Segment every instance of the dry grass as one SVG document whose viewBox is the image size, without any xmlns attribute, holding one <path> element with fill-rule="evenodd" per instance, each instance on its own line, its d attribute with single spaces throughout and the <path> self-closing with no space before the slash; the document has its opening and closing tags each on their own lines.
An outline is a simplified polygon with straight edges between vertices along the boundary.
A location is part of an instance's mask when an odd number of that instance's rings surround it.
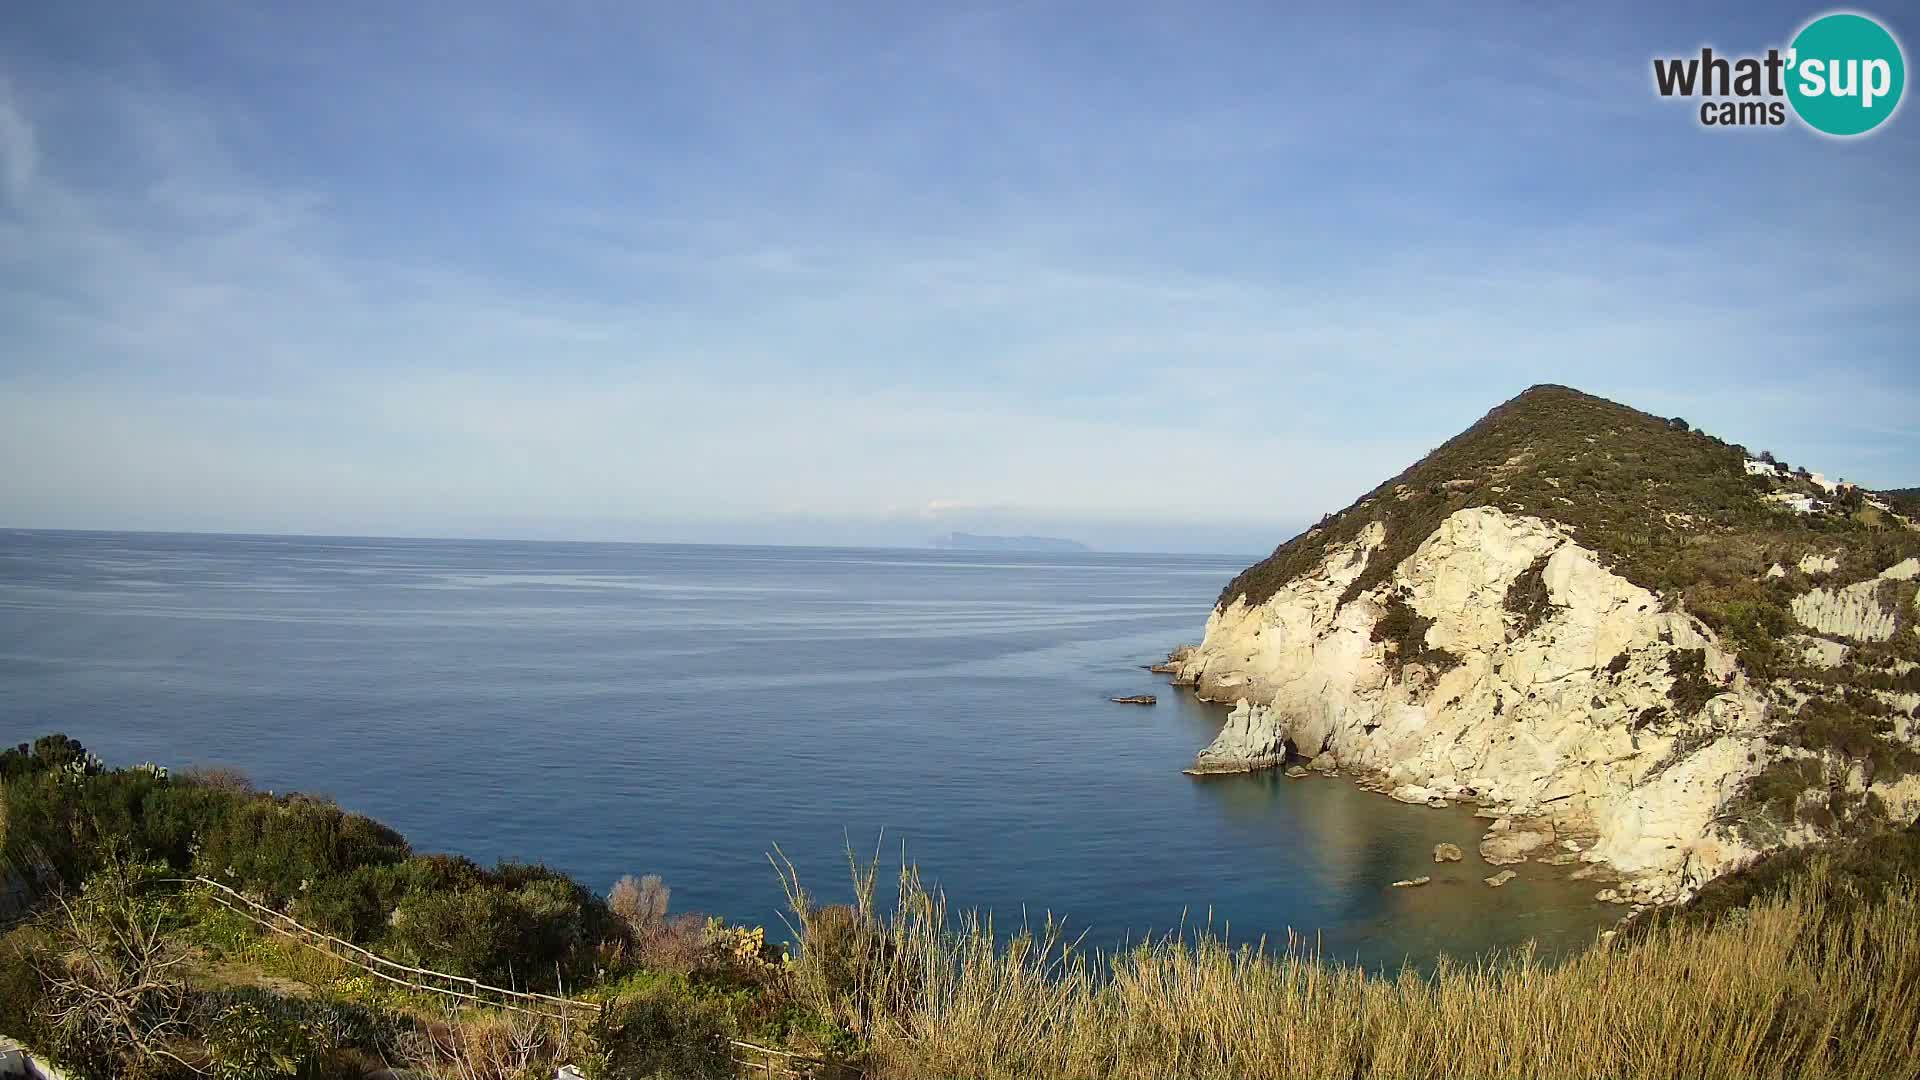
<svg viewBox="0 0 1920 1080">
<path fill-rule="evenodd" d="M 553 1076 L 559 1063 L 570 1061 L 588 1049 L 582 1030 L 564 1021 L 533 1017 L 513 1012 L 447 1009 L 441 1022 L 430 1024 L 410 1037 L 400 1052 L 408 1067 L 417 1073 L 443 1080 L 519 1080 Z"/>
<path fill-rule="evenodd" d="M 1433 1078 L 1920 1077 L 1920 907 L 1910 881 L 1875 902 L 1837 908 L 1821 901 L 1834 884 L 1822 864 L 1782 895 L 1705 926 L 1665 925 L 1551 967 L 1524 953 L 1475 964 L 1445 964 L 1430 978 L 1408 971 L 1396 979 L 1369 979 L 1355 969 L 1323 964 L 1296 948 L 1263 951 L 1213 940 L 1163 940 L 1115 955 L 1083 953 L 1046 926 L 996 945 L 991 925 L 972 915 L 948 919 L 942 896 L 923 887 L 911 867 L 902 872 L 900 906 L 888 917 L 874 913 L 871 867 L 855 867 L 857 934 L 838 928 L 831 944 L 807 943 L 795 976 L 803 997 L 865 1036 L 870 1075 L 893 1078 L 1210 1078 L 1243 1077 Z M 788 889 L 802 937 L 818 921 L 811 900 L 786 867 Z"/>
</svg>

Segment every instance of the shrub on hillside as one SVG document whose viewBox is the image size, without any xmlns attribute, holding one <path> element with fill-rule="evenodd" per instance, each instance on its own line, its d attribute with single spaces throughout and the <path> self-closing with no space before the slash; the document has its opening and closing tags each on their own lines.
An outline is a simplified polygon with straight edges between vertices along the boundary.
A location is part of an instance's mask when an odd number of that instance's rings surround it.
<svg viewBox="0 0 1920 1080">
<path fill-rule="evenodd" d="M 292 1017 L 264 1009 L 250 1000 L 230 1004 L 207 1028 L 203 1037 L 210 1061 L 210 1075 L 218 1080 L 261 1080 L 277 1076 L 293 1077 L 309 1070 L 315 1059 L 332 1049 L 317 1042 L 309 1030 Z"/>
<path fill-rule="evenodd" d="M 1835 753 L 1863 766 L 1869 782 L 1886 782 L 1920 769 L 1920 754 L 1895 736 L 1891 709 L 1876 695 L 1848 686 L 1837 694 L 1809 697 L 1791 723 L 1774 737 L 1778 742 L 1820 752 Z"/>
<path fill-rule="evenodd" d="M 64 773 L 79 776 L 97 775 L 102 769 L 100 760 L 77 741 L 63 734 L 56 733 L 40 737 L 30 744 L 22 744 L 0 755 L 0 778 L 46 772 Z"/>
<path fill-rule="evenodd" d="M 686 974 L 696 973 L 707 968 L 712 959 L 706 920 L 695 913 L 670 917 L 653 933 L 635 942 L 635 955 L 639 963 L 650 970 Z"/>
<path fill-rule="evenodd" d="M 179 1075 L 187 1065 L 178 1052 L 182 1041 L 192 1033 L 186 1017 L 185 949 L 170 936 L 169 906 L 149 897 L 145 885 L 160 869 L 121 862 L 116 851 L 106 869 L 90 879 L 77 899 L 62 904 L 51 942 L 38 968 L 44 990 L 34 1009 L 52 1055 L 82 1076 L 155 1078 Z"/>
<path fill-rule="evenodd" d="M 238 882 L 277 905 L 284 904 L 319 881 L 366 866 L 397 864 L 409 855 L 408 843 L 397 832 L 363 815 L 347 813 L 330 800 L 294 794 L 280 798 L 234 797 L 226 813 L 219 815 L 202 835 L 196 867 L 205 876 L 231 884 Z"/>
<path fill-rule="evenodd" d="M 1709 675 L 1706 668 L 1704 649 L 1684 649 L 1669 653 L 1667 659 L 1668 669 L 1674 680 L 1668 692 L 1677 714 L 1684 717 L 1696 716 L 1709 701 L 1721 692 L 1721 688 Z"/>
<path fill-rule="evenodd" d="M 623 922 L 636 941 L 652 935 L 663 927 L 668 913 L 671 892 L 659 876 L 650 874 L 639 878 L 629 875 L 622 876 L 608 893 L 607 901 L 610 912 Z"/>
<path fill-rule="evenodd" d="M 251 780 L 241 771 L 233 767 L 218 765 L 205 765 L 188 768 L 179 776 L 183 783 L 205 787 L 231 795 L 253 794 L 256 790 Z"/>
<path fill-rule="evenodd" d="M 718 960 L 707 920 L 690 914 L 672 918 L 669 913 L 670 890 L 656 874 L 639 878 L 627 874 L 617 881 L 607 897 L 608 912 L 618 922 L 631 946 L 631 955 L 645 968 L 656 971 L 690 974 L 707 969 Z"/>
<path fill-rule="evenodd" d="M 1755 678 L 1771 678 L 1797 660 L 1786 641 L 1796 628 L 1783 587 L 1756 582 L 1745 582 L 1715 593 L 1714 602 L 1702 611 L 1703 619 L 1733 647 L 1743 667 Z"/>
<path fill-rule="evenodd" d="M 1745 782 L 1739 799 L 1778 823 L 1789 824 L 1796 820 L 1796 811 L 1802 795 L 1825 782 L 1825 769 L 1817 759 L 1797 757 L 1772 762 Z"/>
<path fill-rule="evenodd" d="M 149 798 L 171 786 L 168 779 L 140 770 L 122 770 L 81 778 L 67 769 L 33 766 L 0 785 L 6 829 L 0 840 L 0 858 L 13 872 L 24 876 L 35 896 L 59 887 L 76 888 L 102 866 L 106 842 L 116 838 L 140 848 L 142 858 L 151 857 L 144 810 Z"/>
<path fill-rule="evenodd" d="M 649 988 L 606 1011 L 592 1033 L 604 1056 L 604 1068 L 597 1073 L 606 1077 L 661 1078 L 665 1080 L 698 1080 L 731 1077 L 735 1072 L 727 1039 L 732 1032 L 731 1021 L 720 1004 L 710 998 L 693 995 L 668 984 Z"/>
<path fill-rule="evenodd" d="M 1383 614 L 1373 627 L 1370 635 L 1372 642 L 1388 644 L 1387 665 L 1398 675 L 1408 664 L 1417 663 L 1444 670 L 1458 664 L 1460 659 L 1448 650 L 1429 646 L 1426 637 L 1435 620 L 1418 614 L 1405 590 L 1396 590 L 1388 596 Z"/>
<path fill-rule="evenodd" d="M 1544 575 L 1549 556 L 1541 556 L 1535 560 L 1513 580 L 1506 593 L 1504 605 L 1507 612 L 1517 617 L 1514 636 L 1518 638 L 1525 637 L 1545 621 L 1551 613 L 1552 606 Z"/>
<path fill-rule="evenodd" d="M 287 996 L 254 986 L 193 992 L 185 1010 L 194 1028 L 208 1035 L 209 1044 L 243 1035 L 245 1025 L 230 1026 L 221 1032 L 222 1021 L 240 1009 L 257 1013 L 259 1026 L 284 1032 L 290 1028 L 299 1030 L 308 1051 L 304 1056 L 309 1074 L 331 1072 L 322 1067 L 329 1053 L 350 1047 L 370 1056 L 390 1058 L 396 1054 L 405 1036 L 414 1029 L 414 1022 L 396 1014 L 341 1000 Z"/>
<path fill-rule="evenodd" d="M 51 936 L 38 925 L 24 925 L 0 937 L 0 1031 L 33 1043 L 45 1042 L 39 1008 L 48 992 L 39 972 L 53 960 Z"/>
<path fill-rule="evenodd" d="M 399 900 L 386 941 L 397 951 L 429 966 L 503 987 L 550 986 L 590 967 L 589 948 L 611 929 L 609 916 L 591 893 L 564 876 L 543 867 L 506 864 L 483 880 L 450 888 L 410 891 Z"/>
<path fill-rule="evenodd" d="M 455 974 L 502 986 L 512 986 L 527 973 L 527 964 L 517 945 L 526 932 L 524 916 L 507 889 L 491 885 L 479 885 L 450 892 L 418 893 L 405 897 L 396 911 L 390 941 L 401 956 Z"/>
</svg>

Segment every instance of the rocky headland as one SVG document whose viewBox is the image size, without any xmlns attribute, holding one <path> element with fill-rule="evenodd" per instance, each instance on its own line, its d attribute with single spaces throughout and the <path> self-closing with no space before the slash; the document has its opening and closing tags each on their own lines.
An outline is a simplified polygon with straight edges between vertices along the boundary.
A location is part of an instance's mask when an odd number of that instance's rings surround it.
<svg viewBox="0 0 1920 1080">
<path fill-rule="evenodd" d="M 1472 804 L 1494 819 L 1480 850 L 1487 863 L 1587 863 L 1577 874 L 1615 883 L 1599 895 L 1624 903 L 1672 903 L 1766 851 L 1913 820 L 1920 811 L 1920 627 L 1915 611 L 1920 529 L 1883 498 L 1777 465 L 1685 426 L 1561 387 L 1534 387 L 1397 477 L 1283 546 L 1228 585 L 1207 621 L 1203 642 L 1176 650 L 1155 670 L 1234 710 L 1189 771 L 1199 775 L 1269 768 L 1340 773 L 1409 804 Z"/>
</svg>

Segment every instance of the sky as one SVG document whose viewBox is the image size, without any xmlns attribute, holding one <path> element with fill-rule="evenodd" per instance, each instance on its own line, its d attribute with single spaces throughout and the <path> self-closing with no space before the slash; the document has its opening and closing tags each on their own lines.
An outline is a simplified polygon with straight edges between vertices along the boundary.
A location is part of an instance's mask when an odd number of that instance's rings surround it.
<svg viewBox="0 0 1920 1080">
<path fill-rule="evenodd" d="M 1871 136 L 1840 142 L 1801 127 L 1713 130 L 1652 90 L 1651 57 L 1782 47 L 1819 6 L 1529 3 L 1509 5 L 618 3 L 17 3 L 0 20 L 0 527 L 911 545 L 948 530 L 1059 535 L 1118 550 L 1262 551 L 1356 497 L 1532 383 L 1567 383 L 1876 488 L 1920 485 L 1920 115 L 1910 103 Z M 1920 13 L 1867 7 L 1909 44 L 1920 40 Z"/>
</svg>

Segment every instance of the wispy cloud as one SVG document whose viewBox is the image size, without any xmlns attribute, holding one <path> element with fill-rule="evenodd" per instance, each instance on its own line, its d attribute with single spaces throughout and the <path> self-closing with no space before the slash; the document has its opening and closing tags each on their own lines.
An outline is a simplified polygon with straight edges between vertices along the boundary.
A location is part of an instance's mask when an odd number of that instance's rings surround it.
<svg viewBox="0 0 1920 1080">
<path fill-rule="evenodd" d="M 33 181 L 38 163 L 38 149 L 34 130 L 14 101 L 10 86 L 4 79 L 0 79 L 0 183 L 10 201 L 21 200 Z"/>
<path fill-rule="evenodd" d="M 6 524 L 425 529 L 506 509 L 526 520 L 722 521 L 767 514 L 916 527 L 973 516 L 1181 527 L 1229 517 L 1275 534 L 1342 504 L 1530 382 L 1571 382 L 1872 483 L 1914 482 L 1919 224 L 1897 192 L 1919 157 L 1911 128 L 1846 148 L 1774 131 L 1712 140 L 1643 92 L 1650 25 L 1632 13 L 1513 8 L 1510 43 L 1409 10 L 1356 53 L 1347 26 L 1247 7 L 1206 20 L 1124 8 L 1093 25 L 1056 13 L 985 9 L 847 22 L 671 9 L 567 8 L 534 35 L 513 10 L 476 7 L 355 22 L 248 9 L 184 9 L 188 37 L 161 34 L 137 11 L 104 35 L 41 12 L 0 51 L 0 448 Z"/>
</svg>

